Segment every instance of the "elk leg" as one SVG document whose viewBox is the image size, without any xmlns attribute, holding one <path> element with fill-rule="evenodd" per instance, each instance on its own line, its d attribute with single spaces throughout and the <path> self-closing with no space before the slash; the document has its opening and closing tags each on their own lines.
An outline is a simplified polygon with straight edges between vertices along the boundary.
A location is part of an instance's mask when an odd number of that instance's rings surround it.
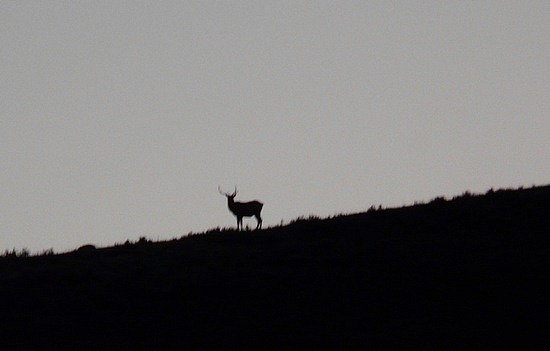
<svg viewBox="0 0 550 351">
<path fill-rule="evenodd" d="M 242 217 L 238 217 L 237 220 L 237 230 L 242 230 Z"/>
<path fill-rule="evenodd" d="M 256 230 L 257 229 L 261 229 L 262 225 L 262 220 L 260 216 L 261 215 L 257 215 L 255 216 L 256 218 L 258 223 L 257 224 Z"/>
</svg>

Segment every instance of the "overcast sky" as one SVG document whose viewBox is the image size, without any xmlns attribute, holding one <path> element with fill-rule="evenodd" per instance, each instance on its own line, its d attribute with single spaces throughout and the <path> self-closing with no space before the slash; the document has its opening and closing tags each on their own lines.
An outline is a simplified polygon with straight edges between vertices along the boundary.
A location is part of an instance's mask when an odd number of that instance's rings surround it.
<svg viewBox="0 0 550 351">
<path fill-rule="evenodd" d="M 101 247 L 139 238 L 170 239 L 190 232 L 237 225 L 217 187 L 231 192 L 237 184 L 241 201 L 257 199 L 264 202 L 264 227 L 312 214 L 321 216 L 362 211 L 373 205 L 395 206 L 473 191 L 550 183 L 550 1 L 62 1 L 0 1 L 0 250 L 27 248 L 33 252 L 51 248 L 58 252 L 91 243 Z"/>
</svg>

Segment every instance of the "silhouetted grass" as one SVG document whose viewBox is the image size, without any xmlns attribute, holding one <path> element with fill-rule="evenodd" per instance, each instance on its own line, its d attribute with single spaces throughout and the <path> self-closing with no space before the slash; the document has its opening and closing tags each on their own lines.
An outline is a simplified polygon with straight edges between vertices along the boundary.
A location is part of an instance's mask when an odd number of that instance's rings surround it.
<svg viewBox="0 0 550 351">
<path fill-rule="evenodd" d="M 7 250 L 0 256 L 2 258 L 6 258 L 10 259 L 17 258 L 25 258 L 30 256 L 31 255 L 29 250 L 25 248 L 24 249 L 18 250 L 17 249 Z"/>
<path fill-rule="evenodd" d="M 489 191 L 482 195 L 467 192 L 451 199 L 440 197 L 423 204 L 389 209 L 373 208 L 364 213 L 336 216 L 324 219 L 313 216 L 296 219 L 285 225 L 258 231 L 238 231 L 226 228 L 218 228 L 163 242 L 154 242 L 146 238 L 105 248 L 86 246 L 69 253 L 23 257 L 17 252 L 9 252 L 0 259 L 0 310 L 2 314 L 0 350 L 87 349 L 128 350 L 132 349 L 187 350 L 256 348 L 261 349 L 332 349 L 405 348 L 438 349 L 503 348 L 518 342 L 526 349 L 548 344 L 546 305 L 550 240 L 550 186 L 527 189 Z"/>
</svg>

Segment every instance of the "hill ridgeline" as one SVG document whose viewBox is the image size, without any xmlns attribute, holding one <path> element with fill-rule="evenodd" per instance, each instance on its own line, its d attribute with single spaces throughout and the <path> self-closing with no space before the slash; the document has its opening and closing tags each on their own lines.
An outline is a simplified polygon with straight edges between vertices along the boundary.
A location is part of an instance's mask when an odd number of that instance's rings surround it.
<svg viewBox="0 0 550 351">
<path fill-rule="evenodd" d="M 249 232 L 216 229 L 206 233 L 165 242 L 142 241 L 101 249 L 86 247 L 71 253 L 24 258 L 8 256 L 0 258 L 0 350 L 128 350 L 145 349 L 149 350 L 264 349 L 325 349 L 410 348 L 429 349 L 506 347 L 512 343 L 526 349 L 550 344 L 547 310 L 550 260 L 550 185 L 527 189 L 489 191 L 483 195 L 465 194 L 450 200 L 438 198 L 427 204 L 391 209 L 372 209 L 364 213 L 321 219 L 314 218 L 298 220 L 284 226 Z"/>
</svg>

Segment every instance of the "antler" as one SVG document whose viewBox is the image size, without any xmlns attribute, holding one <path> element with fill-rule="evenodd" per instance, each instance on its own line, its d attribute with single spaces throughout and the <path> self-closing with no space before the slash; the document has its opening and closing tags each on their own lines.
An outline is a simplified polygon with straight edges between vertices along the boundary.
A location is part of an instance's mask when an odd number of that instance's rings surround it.
<svg viewBox="0 0 550 351">
<path fill-rule="evenodd" d="M 226 193 L 222 191 L 220 186 L 218 186 L 218 189 L 219 193 L 225 196 L 228 196 L 235 197 L 237 193 L 237 186 L 235 186 L 235 190 L 233 194 Z"/>
</svg>

